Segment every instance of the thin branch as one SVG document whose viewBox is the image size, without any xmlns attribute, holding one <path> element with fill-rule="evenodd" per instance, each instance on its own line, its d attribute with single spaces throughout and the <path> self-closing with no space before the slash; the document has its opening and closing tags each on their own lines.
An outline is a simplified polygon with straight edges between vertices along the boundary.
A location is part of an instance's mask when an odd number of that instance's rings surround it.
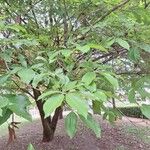
<svg viewBox="0 0 150 150">
<path fill-rule="evenodd" d="M 135 72 L 131 71 L 133 72 L 129 71 L 126 71 L 128 72 L 120 72 L 115 74 L 120 75 L 149 75 L 150 73 L 150 72 L 141 72 L 143 71 Z"/>
<path fill-rule="evenodd" d="M 25 89 L 20 87 L 16 82 L 17 81 L 12 80 L 17 87 L 22 91 L 26 93 L 32 97 L 34 100 L 34 97 L 29 91 Z"/>
<path fill-rule="evenodd" d="M 118 9 L 122 7 L 129 2 L 130 2 L 130 0 L 126 0 L 121 3 L 117 5 L 111 9 L 98 19 L 94 24 L 94 25 L 99 22 L 103 20 L 112 13 Z"/>
</svg>

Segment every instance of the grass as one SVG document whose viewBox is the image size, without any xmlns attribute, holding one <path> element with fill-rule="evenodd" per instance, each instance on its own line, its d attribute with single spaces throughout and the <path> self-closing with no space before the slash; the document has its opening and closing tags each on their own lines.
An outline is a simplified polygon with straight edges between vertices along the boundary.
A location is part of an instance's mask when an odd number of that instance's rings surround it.
<svg viewBox="0 0 150 150">
<path fill-rule="evenodd" d="M 132 134 L 140 139 L 145 143 L 149 144 L 150 142 L 150 127 L 147 126 L 143 127 L 145 126 L 141 127 L 128 126 L 127 125 L 123 127 L 124 131 L 130 134 Z"/>
</svg>

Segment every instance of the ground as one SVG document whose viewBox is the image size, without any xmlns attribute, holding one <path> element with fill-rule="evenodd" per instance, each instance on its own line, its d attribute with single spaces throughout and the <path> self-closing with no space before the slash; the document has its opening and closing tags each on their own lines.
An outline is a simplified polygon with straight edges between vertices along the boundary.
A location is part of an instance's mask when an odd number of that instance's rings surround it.
<svg viewBox="0 0 150 150">
<path fill-rule="evenodd" d="M 19 130 L 17 132 L 17 141 L 13 143 L 8 146 L 6 146 L 8 138 L 6 135 L 1 135 L 0 140 L 0 150 L 27 150 L 28 143 L 32 143 L 36 150 L 150 150 L 150 121 L 147 121 L 140 119 L 125 118 L 121 121 L 122 120 L 118 120 L 114 125 L 111 125 L 107 122 L 103 120 L 99 117 L 95 115 L 95 119 L 100 123 L 102 130 L 102 137 L 98 140 L 93 133 L 88 129 L 80 123 L 79 123 L 78 127 L 78 131 L 75 137 L 72 139 L 69 138 L 64 130 L 64 120 L 59 120 L 58 127 L 56 131 L 55 137 L 53 141 L 49 143 L 43 143 L 41 142 L 42 136 L 42 129 L 41 124 L 39 120 L 37 120 L 32 123 L 25 123 L 21 125 Z"/>
</svg>

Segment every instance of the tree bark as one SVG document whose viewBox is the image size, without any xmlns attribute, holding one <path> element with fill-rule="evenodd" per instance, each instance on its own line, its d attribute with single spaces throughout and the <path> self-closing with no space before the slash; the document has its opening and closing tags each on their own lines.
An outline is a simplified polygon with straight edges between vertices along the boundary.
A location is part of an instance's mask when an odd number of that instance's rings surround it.
<svg viewBox="0 0 150 150">
<path fill-rule="evenodd" d="M 63 119 L 63 107 L 61 107 L 60 114 L 59 115 L 59 119 Z"/>
<path fill-rule="evenodd" d="M 38 100 L 38 98 L 41 94 L 41 92 L 39 90 L 35 89 L 33 89 L 33 92 L 36 104 L 40 114 L 42 124 L 43 128 L 43 140 L 41 141 L 45 142 L 49 142 L 53 140 L 55 131 L 56 129 L 57 124 L 58 120 L 61 110 L 61 106 L 56 109 L 54 115 L 52 119 L 51 120 L 51 116 L 50 116 L 46 118 L 44 118 L 44 112 L 43 108 L 44 102 L 42 100 Z"/>
</svg>

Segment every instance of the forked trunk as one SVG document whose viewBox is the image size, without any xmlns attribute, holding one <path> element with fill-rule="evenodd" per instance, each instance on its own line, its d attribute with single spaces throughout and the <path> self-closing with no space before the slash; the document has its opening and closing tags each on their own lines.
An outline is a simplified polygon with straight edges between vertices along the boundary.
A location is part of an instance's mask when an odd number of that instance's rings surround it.
<svg viewBox="0 0 150 150">
<path fill-rule="evenodd" d="M 46 142 L 48 142 L 53 140 L 55 131 L 59 117 L 61 111 L 61 107 L 58 107 L 55 111 L 54 115 L 52 119 L 51 118 L 50 116 L 46 118 L 44 118 L 44 112 L 43 108 L 44 102 L 40 100 L 37 100 L 38 98 L 41 94 L 39 90 L 35 89 L 33 89 L 33 91 L 37 107 L 39 111 L 40 115 L 43 128 L 43 140 L 41 141 Z"/>
</svg>

